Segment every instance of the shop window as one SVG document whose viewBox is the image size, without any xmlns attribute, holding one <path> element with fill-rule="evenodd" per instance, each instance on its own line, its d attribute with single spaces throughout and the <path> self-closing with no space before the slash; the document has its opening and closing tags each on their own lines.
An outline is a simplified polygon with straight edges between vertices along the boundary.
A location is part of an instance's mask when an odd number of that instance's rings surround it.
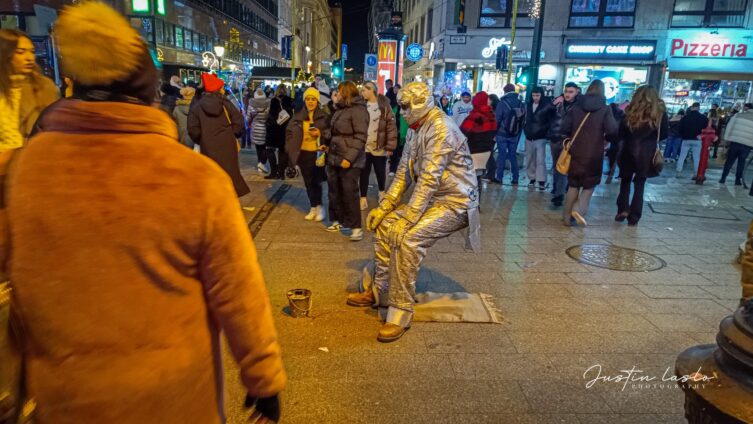
<svg viewBox="0 0 753 424">
<path fill-rule="evenodd" d="M 513 0 L 482 0 L 481 5 L 481 10 L 479 22 L 479 27 L 486 28 L 511 28 L 513 4 Z M 526 2 L 519 2 L 517 17 L 516 26 L 522 28 L 533 28 L 533 22 L 528 16 L 530 4 Z"/>
<path fill-rule="evenodd" d="M 634 17 L 637 0 L 572 0 L 569 24 L 569 28 L 632 28 L 634 25 Z"/>
<path fill-rule="evenodd" d="M 748 0 L 675 0 L 674 10 L 672 20 L 672 27 L 743 27 L 747 6 Z"/>
</svg>

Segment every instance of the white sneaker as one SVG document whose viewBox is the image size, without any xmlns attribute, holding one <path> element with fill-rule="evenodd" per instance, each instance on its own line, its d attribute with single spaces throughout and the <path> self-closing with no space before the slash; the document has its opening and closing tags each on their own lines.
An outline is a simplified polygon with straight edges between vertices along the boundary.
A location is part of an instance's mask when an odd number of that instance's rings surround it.
<svg viewBox="0 0 753 424">
<path fill-rule="evenodd" d="M 378 200 L 381 204 L 381 202 L 384 198 L 384 195 L 385 197 L 384 191 L 380 191 L 378 195 Z"/>
<path fill-rule="evenodd" d="M 316 222 L 320 222 L 324 220 L 325 218 L 325 212 L 322 206 L 320 205 L 315 208 L 316 210 L 316 215 L 314 218 L 314 219 Z"/>
<path fill-rule="evenodd" d="M 361 241 L 363 238 L 363 230 L 360 228 L 355 228 L 357 229 L 353 229 L 350 238 L 351 241 Z"/>
<path fill-rule="evenodd" d="M 341 231 L 342 227 L 338 221 L 334 221 L 330 226 L 326 228 L 326 231 L 333 232 L 337 232 Z"/>
<path fill-rule="evenodd" d="M 361 197 L 360 200 L 360 208 L 362 211 L 368 209 L 368 202 L 366 197 Z"/>
<path fill-rule="evenodd" d="M 269 170 L 268 165 L 263 164 L 258 162 L 257 167 L 258 172 L 264 175 L 268 175 L 270 171 Z"/>
<path fill-rule="evenodd" d="M 314 207 L 312 208 L 311 208 L 309 213 L 304 217 L 305 220 L 310 221 L 314 220 L 314 219 L 317 215 L 317 209 L 318 208 Z"/>
<path fill-rule="evenodd" d="M 579 225 L 583 226 L 587 226 L 587 222 L 583 216 L 578 212 L 577 211 L 573 211 L 571 214 L 572 218 L 574 218 Z"/>
</svg>

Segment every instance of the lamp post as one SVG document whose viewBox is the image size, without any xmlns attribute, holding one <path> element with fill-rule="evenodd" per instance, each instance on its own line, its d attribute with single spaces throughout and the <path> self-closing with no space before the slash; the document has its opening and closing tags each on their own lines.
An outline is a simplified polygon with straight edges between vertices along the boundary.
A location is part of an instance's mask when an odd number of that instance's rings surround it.
<svg viewBox="0 0 753 424">
<path fill-rule="evenodd" d="M 533 6 L 534 10 L 531 16 L 535 21 L 535 26 L 533 36 L 529 72 L 528 85 L 536 87 L 538 85 L 541 50 L 545 6 L 546 0 L 538 0 Z M 530 103 L 532 94 L 532 90 L 527 88 L 526 93 L 526 101 Z"/>
<path fill-rule="evenodd" d="M 680 354 L 676 360 L 675 375 L 685 394 L 685 416 L 690 424 L 753 423 L 753 358 L 753 300 L 749 300 L 745 305 L 721 321 L 715 344 L 702 345 L 689 348 Z"/>
<path fill-rule="evenodd" d="M 222 46 L 216 45 L 218 46 L 214 46 L 214 51 L 216 56 L 219 60 L 219 71 L 223 70 L 222 69 L 222 59 L 224 55 L 225 51 L 225 50 L 224 46 Z"/>
</svg>

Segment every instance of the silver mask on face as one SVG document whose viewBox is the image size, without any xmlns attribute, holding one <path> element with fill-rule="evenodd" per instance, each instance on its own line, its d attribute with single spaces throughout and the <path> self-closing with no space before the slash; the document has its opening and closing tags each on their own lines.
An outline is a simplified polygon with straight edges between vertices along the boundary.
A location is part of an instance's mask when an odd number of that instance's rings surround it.
<svg viewBox="0 0 753 424">
<path fill-rule="evenodd" d="M 428 112 L 434 108 L 433 98 L 427 84 L 419 82 L 411 82 L 397 92 L 397 101 L 400 107 L 400 111 L 401 115 L 405 120 L 408 125 L 412 125 L 416 122 L 425 117 Z"/>
</svg>

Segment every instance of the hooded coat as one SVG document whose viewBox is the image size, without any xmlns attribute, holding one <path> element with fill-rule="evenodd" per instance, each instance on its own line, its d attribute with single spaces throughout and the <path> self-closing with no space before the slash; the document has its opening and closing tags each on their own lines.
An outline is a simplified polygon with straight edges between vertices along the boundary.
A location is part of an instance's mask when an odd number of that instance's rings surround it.
<svg viewBox="0 0 753 424">
<path fill-rule="evenodd" d="M 220 330 L 224 333 L 239 367 L 241 380 L 251 395 L 265 397 L 281 392 L 286 379 L 266 288 L 256 253 L 229 178 L 214 162 L 179 145 L 173 120 L 157 108 L 123 103 L 63 100 L 42 117 L 41 130 L 13 159 L 7 180 L 6 209 L 0 209 L 0 264 L 13 264 L 8 271 L 14 287 L 14 306 L 24 326 L 22 339 L 26 368 L 26 388 L 37 403 L 34 422 L 41 424 L 108 423 L 222 423 L 223 386 Z M 6 175 L 7 156 L 3 157 L 2 175 Z"/>
<path fill-rule="evenodd" d="M 356 96 L 350 105 L 338 104 L 337 109 L 332 117 L 330 126 L 331 132 L 331 139 L 329 144 L 328 165 L 339 167 L 343 159 L 349 161 L 352 168 L 363 168 L 365 164 L 365 147 L 367 139 L 370 117 L 362 97 Z"/>
<path fill-rule="evenodd" d="M 266 125 L 269 114 L 271 100 L 265 96 L 262 98 L 258 98 L 254 97 L 249 103 L 248 110 L 248 122 L 251 122 L 251 128 L 252 142 L 257 145 L 264 145 L 266 141 Z"/>
<path fill-rule="evenodd" d="M 188 119 L 188 132 L 193 141 L 200 145 L 201 153 L 209 157 L 219 164 L 231 178 L 238 197 L 248 194 L 250 190 L 240 172 L 237 137 L 241 136 L 244 130 L 244 124 L 242 115 L 234 105 L 218 92 L 204 94 L 196 105 L 190 108 Z"/>
<path fill-rule="evenodd" d="M 627 124 L 627 119 L 623 119 L 620 125 L 619 139 L 623 142 L 618 158 L 621 177 L 628 177 L 634 173 L 636 178 L 649 178 L 659 176 L 653 165 L 653 158 L 657 149 L 657 141 L 665 139 L 669 133 L 668 118 L 664 113 L 658 129 L 652 128 L 646 125 L 631 130 Z"/>
<path fill-rule="evenodd" d="M 578 137 L 573 140 L 570 150 L 571 156 L 571 162 L 568 174 L 568 184 L 572 187 L 590 189 L 599 184 L 601 180 L 604 156 L 604 149 L 606 141 L 615 140 L 618 132 L 618 126 L 609 107 L 602 96 L 587 94 L 578 97 L 577 102 L 563 120 L 561 130 L 563 136 L 573 138 L 578 128 L 588 113 L 591 113 L 583 125 Z"/>
<path fill-rule="evenodd" d="M 471 154 L 490 152 L 493 150 L 497 128 L 494 112 L 488 103 L 489 99 L 488 94 L 482 91 L 478 93 L 473 97 L 472 102 L 474 108 L 460 126 L 462 133 L 467 137 L 467 141 Z"/>
</svg>

